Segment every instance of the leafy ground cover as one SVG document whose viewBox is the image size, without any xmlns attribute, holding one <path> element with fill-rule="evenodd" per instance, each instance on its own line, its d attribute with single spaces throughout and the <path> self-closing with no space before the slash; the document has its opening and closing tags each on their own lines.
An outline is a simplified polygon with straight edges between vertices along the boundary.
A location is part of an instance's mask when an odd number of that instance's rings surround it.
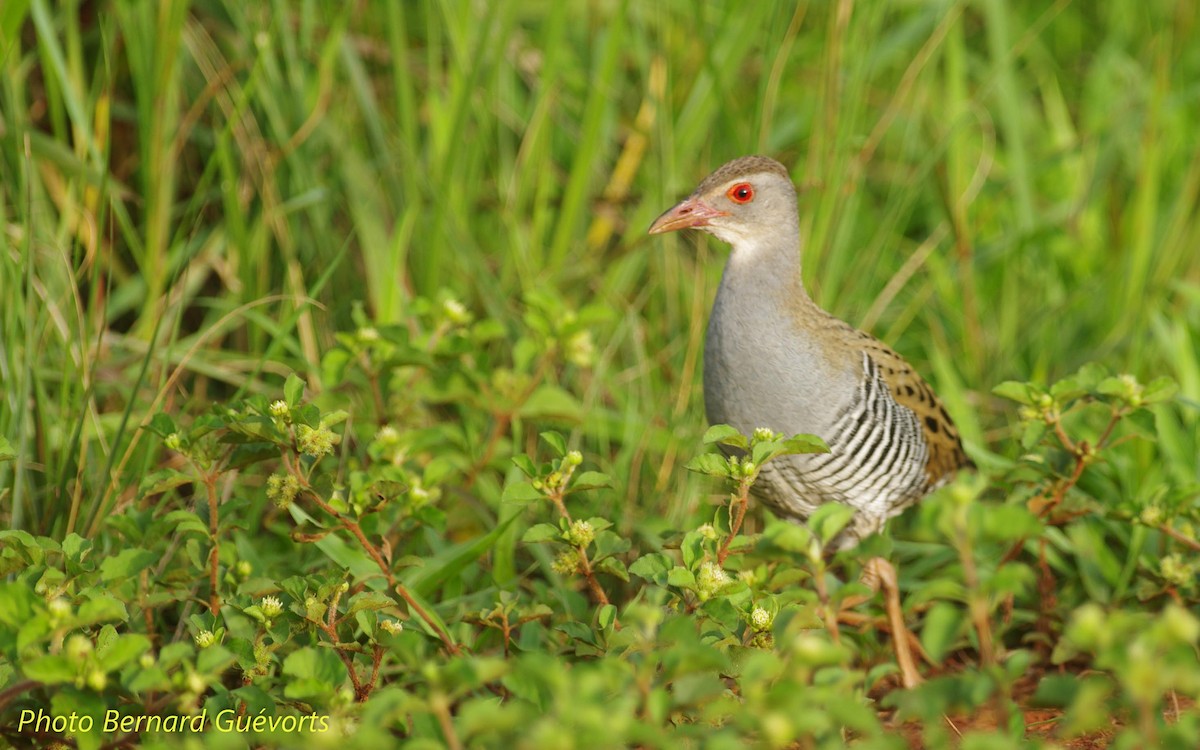
<svg viewBox="0 0 1200 750">
<path fill-rule="evenodd" d="M 14 746 L 281 747 L 1195 747 L 1200 745 L 1197 499 L 1200 495 L 1200 167 L 1197 14 L 1188 3 L 578 3 L 165 3 L 14 1 L 0 5 L 0 519 L 0 738 Z M 644 237 L 649 221 L 724 159 L 757 150 L 784 159 L 801 185 L 806 281 L 824 307 L 890 342 L 935 382 L 979 467 L 850 553 L 825 553 L 847 514 L 832 506 L 801 527 L 751 507 L 740 529 L 741 502 L 765 460 L 820 446 L 813 438 L 707 429 L 698 386 L 704 322 L 724 253 L 700 240 Z M 886 602 L 860 581 L 872 557 L 895 563 L 901 609 L 925 683 L 899 689 Z M 744 445 L 751 461 L 725 459 L 718 443 Z"/>
</svg>

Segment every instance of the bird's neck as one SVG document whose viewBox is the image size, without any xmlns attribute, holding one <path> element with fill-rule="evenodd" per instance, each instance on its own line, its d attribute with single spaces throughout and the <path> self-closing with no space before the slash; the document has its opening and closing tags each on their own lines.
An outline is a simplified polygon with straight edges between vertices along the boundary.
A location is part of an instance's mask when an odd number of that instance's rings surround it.
<svg viewBox="0 0 1200 750">
<path fill-rule="evenodd" d="M 753 237 L 741 238 L 735 242 L 723 274 L 722 286 L 744 299 L 758 299 L 765 302 L 804 306 L 813 304 L 803 286 L 801 275 L 801 254 L 799 230 L 794 224 L 777 228 L 770 238 Z"/>
</svg>

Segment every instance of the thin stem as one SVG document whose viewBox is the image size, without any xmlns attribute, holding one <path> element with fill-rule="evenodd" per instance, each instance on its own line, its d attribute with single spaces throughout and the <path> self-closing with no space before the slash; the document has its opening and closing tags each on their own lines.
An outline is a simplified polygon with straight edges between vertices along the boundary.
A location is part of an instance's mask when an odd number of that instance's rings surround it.
<svg viewBox="0 0 1200 750">
<path fill-rule="evenodd" d="M 353 519 L 343 515 L 321 498 L 308 483 L 307 479 L 284 454 L 282 460 L 286 469 L 301 482 L 302 488 L 315 504 L 328 514 L 339 521 L 343 528 L 350 532 L 377 565 L 391 587 L 408 605 L 438 636 L 451 654 L 456 655 L 461 653 L 459 646 L 452 639 L 437 623 L 425 609 L 418 604 L 403 584 L 397 581 L 389 566 L 376 545 L 370 542 L 358 523 Z"/>
<path fill-rule="evenodd" d="M 217 471 L 205 472 L 203 479 L 207 493 L 209 510 L 209 529 L 212 546 L 209 557 L 209 569 L 210 589 L 209 608 L 214 617 L 218 614 L 221 604 L 219 592 L 219 558 L 218 501 L 216 489 Z"/>
<path fill-rule="evenodd" d="M 719 565 L 723 565 L 730 552 L 730 545 L 740 530 L 747 512 L 750 487 L 750 480 L 743 479 L 739 482 L 738 491 L 732 497 L 730 508 L 731 518 L 730 531 L 718 552 L 717 561 Z"/>
</svg>

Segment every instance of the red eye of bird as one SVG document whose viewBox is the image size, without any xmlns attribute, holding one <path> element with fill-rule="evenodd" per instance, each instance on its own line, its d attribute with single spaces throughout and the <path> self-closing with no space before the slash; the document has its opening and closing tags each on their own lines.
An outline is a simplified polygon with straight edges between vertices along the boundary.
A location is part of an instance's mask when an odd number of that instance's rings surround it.
<svg viewBox="0 0 1200 750">
<path fill-rule="evenodd" d="M 727 192 L 729 199 L 738 204 L 745 204 L 750 202 L 754 197 L 754 188 L 748 183 L 739 183 L 732 186 Z"/>
</svg>

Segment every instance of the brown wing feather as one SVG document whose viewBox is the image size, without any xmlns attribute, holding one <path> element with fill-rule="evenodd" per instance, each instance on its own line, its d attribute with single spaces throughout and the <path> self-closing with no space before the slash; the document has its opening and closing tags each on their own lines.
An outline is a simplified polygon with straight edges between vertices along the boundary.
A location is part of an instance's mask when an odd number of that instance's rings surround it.
<svg viewBox="0 0 1200 750">
<path fill-rule="evenodd" d="M 848 350 L 866 352 L 877 366 L 892 396 L 897 403 L 913 411 L 918 418 L 929 452 L 926 468 L 928 482 L 927 489 L 931 490 L 949 480 L 954 472 L 963 468 L 974 468 L 974 464 L 965 454 L 957 428 L 942 403 L 928 383 L 896 352 L 876 338 L 826 314 L 828 326 L 841 329 L 842 335 L 838 337 Z"/>
</svg>

